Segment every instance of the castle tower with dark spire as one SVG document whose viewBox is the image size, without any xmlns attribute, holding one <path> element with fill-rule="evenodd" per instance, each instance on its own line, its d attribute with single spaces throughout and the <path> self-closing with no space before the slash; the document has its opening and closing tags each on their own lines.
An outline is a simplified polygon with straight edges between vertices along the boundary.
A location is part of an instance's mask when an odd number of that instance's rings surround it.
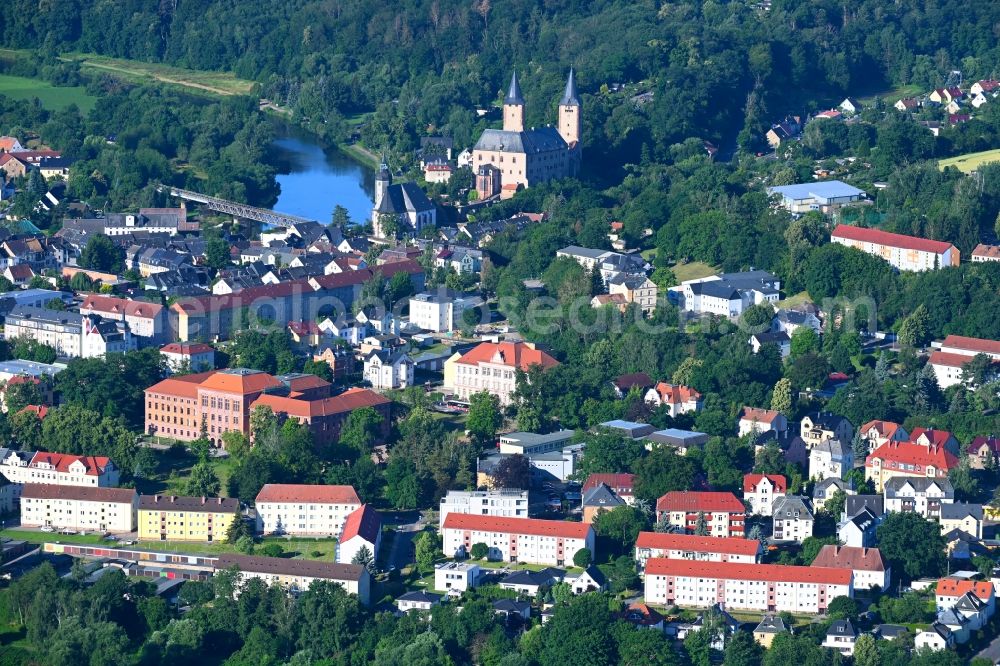
<svg viewBox="0 0 1000 666">
<path fill-rule="evenodd" d="M 582 130 L 581 105 L 577 91 L 574 71 L 571 67 L 563 96 L 559 103 L 558 112 L 558 131 L 567 144 L 571 149 L 580 143 Z"/>
<path fill-rule="evenodd" d="M 392 182 L 392 177 L 383 152 L 375 181 L 374 206 L 376 210 L 380 207 L 389 187 Z"/>
<path fill-rule="evenodd" d="M 525 110 L 525 102 L 519 84 L 516 72 L 513 72 L 508 92 L 504 99 L 503 108 L 503 131 L 524 132 Z"/>
</svg>

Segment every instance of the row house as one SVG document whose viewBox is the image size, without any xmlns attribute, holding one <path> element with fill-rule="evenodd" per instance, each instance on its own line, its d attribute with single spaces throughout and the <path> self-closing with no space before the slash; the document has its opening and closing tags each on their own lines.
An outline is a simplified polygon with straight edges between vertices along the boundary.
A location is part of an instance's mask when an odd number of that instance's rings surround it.
<svg viewBox="0 0 1000 666">
<path fill-rule="evenodd" d="M 727 609 L 763 612 L 784 612 L 813 614 L 824 613 L 833 599 L 843 596 L 853 597 L 853 573 L 848 569 L 725 562 L 707 562 L 677 559 L 656 559 L 647 561 L 644 588 L 646 602 L 659 605 L 704 608 L 720 603 Z"/>
<path fill-rule="evenodd" d="M 340 586 L 347 592 L 356 596 L 362 605 L 370 604 L 371 584 L 371 576 L 364 566 L 325 561 L 255 556 L 232 554 L 223 554 L 215 562 L 216 572 L 235 568 L 239 573 L 240 589 L 251 580 L 258 579 L 268 586 L 277 584 L 292 594 L 297 594 L 307 591 L 314 582 L 321 581 L 331 582 Z"/>
<path fill-rule="evenodd" d="M 134 489 L 85 486 L 67 486 L 30 483 L 22 486 L 20 506 L 21 512 L 20 526 L 30 528 L 49 527 L 56 530 L 68 529 L 78 531 L 105 533 L 133 532 L 136 528 L 136 514 L 138 503 L 138 495 Z"/>
<path fill-rule="evenodd" d="M 508 342 L 494 343 L 484 342 L 463 354 L 456 353 L 446 361 L 444 371 L 444 385 L 452 390 L 460 399 L 467 400 L 474 394 L 485 390 L 499 399 L 503 407 L 511 404 L 516 386 L 516 371 L 528 372 L 533 366 L 545 370 L 560 364 L 550 355 L 529 342 Z"/>
<path fill-rule="evenodd" d="M 490 559 L 508 562 L 519 562 L 557 566 L 571 566 L 578 551 L 586 549 L 593 553 L 595 549 L 595 533 L 589 524 L 562 521 L 484 516 L 478 516 L 452 512 L 444 521 L 442 531 L 444 552 L 449 557 L 466 557 L 475 543 L 483 543 L 488 547 Z"/>
<path fill-rule="evenodd" d="M 889 478 L 903 476 L 916 478 L 920 477 L 943 480 L 948 478 L 949 471 L 958 465 L 958 458 L 944 447 L 937 445 L 927 446 L 911 442 L 889 442 L 881 446 L 868 456 L 865 462 L 865 477 L 874 483 L 876 492 L 882 492 Z"/>
<path fill-rule="evenodd" d="M 640 568 L 645 567 L 646 562 L 653 558 L 685 559 L 702 561 L 755 563 L 759 561 L 763 551 L 762 541 L 735 537 L 715 537 L 684 534 L 651 532 L 639 532 L 635 547 L 635 557 Z"/>
<path fill-rule="evenodd" d="M 439 528 L 443 526 L 445 520 L 450 513 L 457 513 L 486 516 L 517 518 L 528 518 L 530 514 L 529 491 L 520 489 L 500 489 L 496 490 L 486 490 L 464 491 L 451 490 L 440 500 L 438 512 L 439 516 Z"/>
<path fill-rule="evenodd" d="M 853 574 L 853 585 L 855 590 L 869 590 L 876 587 L 883 591 L 888 590 L 891 582 L 891 568 L 885 560 L 877 548 L 854 547 L 828 544 L 823 546 L 810 566 L 845 569 L 851 570 Z"/>
<path fill-rule="evenodd" d="M 775 410 L 748 407 L 744 407 L 740 415 L 738 423 L 738 436 L 743 437 L 753 433 L 760 434 L 773 431 L 779 438 L 784 437 L 787 432 L 788 426 L 787 420 L 784 415 Z"/>
<path fill-rule="evenodd" d="M 787 481 L 783 475 L 752 474 L 745 474 L 743 481 L 743 499 L 750 504 L 750 513 L 755 515 L 770 516 L 773 502 L 778 498 L 784 496 L 787 491 Z"/>
<path fill-rule="evenodd" d="M 235 498 L 153 495 L 143 495 L 139 497 L 138 512 L 138 535 L 140 540 L 153 541 L 181 541 L 211 543 L 225 540 L 233 522 L 240 519 L 240 502 Z"/>
<path fill-rule="evenodd" d="M 101 357 L 108 353 L 124 352 L 134 349 L 134 341 L 127 325 L 119 326 L 115 321 L 105 319 L 99 315 L 74 313 L 29 306 L 16 306 L 5 316 L 4 339 L 9 341 L 26 338 L 51 347 L 61 356 L 89 358 Z"/>
<path fill-rule="evenodd" d="M 107 320 L 126 323 L 128 329 L 138 342 L 144 344 L 160 344 L 165 340 L 167 333 L 167 311 L 162 304 L 92 294 L 85 297 L 79 308 L 80 315 L 95 314 Z"/>
<path fill-rule="evenodd" d="M 696 390 L 687 386 L 662 382 L 658 382 L 655 386 L 649 389 L 644 396 L 644 401 L 655 408 L 665 406 L 670 417 L 675 418 L 680 415 L 699 411 L 702 406 L 703 396 Z"/>
<path fill-rule="evenodd" d="M 990 358 L 996 371 L 1000 364 L 1000 341 L 955 335 L 949 335 L 942 342 L 933 344 L 936 348 L 931 354 L 928 361 L 935 373 L 939 384 L 943 389 L 965 381 L 963 369 L 976 355 L 983 354 Z"/>
<path fill-rule="evenodd" d="M 704 522 L 704 528 L 708 536 L 719 537 L 730 537 L 743 536 L 746 509 L 742 501 L 730 492 L 714 492 L 672 491 L 659 498 L 656 504 L 656 515 L 658 521 L 665 519 L 674 527 L 693 533 L 697 530 L 700 522 Z"/>
<path fill-rule="evenodd" d="M 45 484 L 65 486 L 104 487 L 117 487 L 120 479 L 120 470 L 109 458 L 101 456 L 82 456 L 67 454 L 40 452 L 21 452 L 0 448 L 0 473 L 10 482 L 19 486 L 26 484 Z"/>
<path fill-rule="evenodd" d="M 954 502 L 955 492 L 951 482 L 946 478 L 940 479 L 936 478 L 899 476 L 890 478 L 884 483 L 885 508 L 886 512 L 914 512 L 925 518 L 940 518 L 943 505 Z"/>
<path fill-rule="evenodd" d="M 831 234 L 831 242 L 854 248 L 871 255 L 881 258 L 900 271 L 919 271 L 933 270 L 960 265 L 960 251 L 951 243 L 887 232 L 882 230 L 838 224 Z"/>
<path fill-rule="evenodd" d="M 257 532 L 266 535 L 281 535 L 323 537 L 340 537 L 349 516 L 363 505 L 352 486 L 342 485 L 276 484 L 265 484 L 255 499 L 257 519 Z"/>
</svg>

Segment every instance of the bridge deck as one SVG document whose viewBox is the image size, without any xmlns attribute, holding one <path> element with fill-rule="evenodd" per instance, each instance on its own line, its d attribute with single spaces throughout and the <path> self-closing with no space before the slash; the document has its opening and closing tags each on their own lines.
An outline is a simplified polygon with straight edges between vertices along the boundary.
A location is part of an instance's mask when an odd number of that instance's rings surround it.
<svg viewBox="0 0 1000 666">
<path fill-rule="evenodd" d="M 310 219 L 266 209 L 251 206 L 171 186 L 168 193 L 172 196 L 202 204 L 210 209 L 242 219 L 251 220 L 276 226 L 288 226 L 299 223 L 316 222 Z M 168 188 L 160 187 L 161 191 Z"/>
</svg>

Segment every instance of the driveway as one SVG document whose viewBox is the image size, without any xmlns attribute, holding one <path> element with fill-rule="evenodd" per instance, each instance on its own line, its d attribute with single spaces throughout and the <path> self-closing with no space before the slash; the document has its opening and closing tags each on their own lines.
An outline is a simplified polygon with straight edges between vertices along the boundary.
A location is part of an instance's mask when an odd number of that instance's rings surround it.
<svg viewBox="0 0 1000 666">
<path fill-rule="evenodd" d="M 414 561 L 413 556 L 413 538 L 424 528 L 425 524 L 423 517 L 417 511 L 411 512 L 398 512 L 394 514 L 388 514 L 385 518 L 387 522 L 392 522 L 397 524 L 390 551 L 384 558 L 384 564 L 386 568 L 394 567 L 397 571 Z"/>
</svg>

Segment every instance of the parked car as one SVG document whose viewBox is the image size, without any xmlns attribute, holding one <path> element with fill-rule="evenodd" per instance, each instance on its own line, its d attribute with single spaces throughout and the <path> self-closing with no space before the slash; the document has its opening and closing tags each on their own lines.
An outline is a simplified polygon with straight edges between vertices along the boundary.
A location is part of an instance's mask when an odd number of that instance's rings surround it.
<svg viewBox="0 0 1000 666">
<path fill-rule="evenodd" d="M 47 526 L 42 526 L 40 529 L 41 532 L 50 533 L 54 532 L 54 530 L 51 526 L 45 525 Z"/>
</svg>

